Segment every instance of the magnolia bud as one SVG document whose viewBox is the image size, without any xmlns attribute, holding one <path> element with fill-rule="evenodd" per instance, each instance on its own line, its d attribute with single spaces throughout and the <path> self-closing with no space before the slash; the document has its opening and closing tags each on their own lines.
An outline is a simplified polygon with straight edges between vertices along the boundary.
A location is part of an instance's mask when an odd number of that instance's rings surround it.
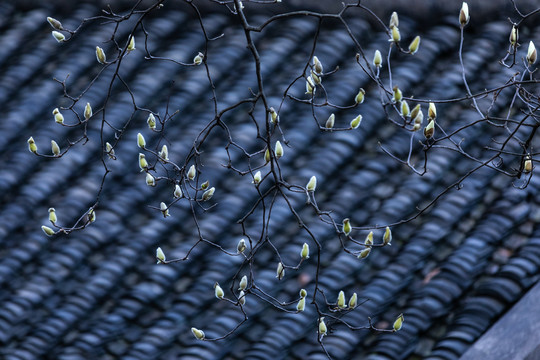
<svg viewBox="0 0 540 360">
<path fill-rule="evenodd" d="M 323 73 L 323 66 L 321 62 L 319 60 L 317 56 L 314 56 L 313 59 L 313 66 L 316 74 L 320 74 L 319 75 Z"/>
<path fill-rule="evenodd" d="M 302 297 L 298 302 L 296 308 L 298 312 L 303 312 L 305 308 L 305 297 Z"/>
<path fill-rule="evenodd" d="M 366 91 L 362 88 L 360 88 L 358 93 L 357 94 L 355 98 L 355 102 L 356 104 L 360 104 L 364 102 L 365 92 Z"/>
<path fill-rule="evenodd" d="M 55 109 L 56 111 L 55 115 L 54 113 L 54 118 L 56 123 L 63 124 L 64 122 L 64 118 L 62 114 L 57 110 L 59 109 Z"/>
<path fill-rule="evenodd" d="M 356 308 L 357 304 L 357 295 L 358 294 L 354 293 L 353 294 L 349 300 L 348 305 L 349 309 L 353 309 Z"/>
<path fill-rule="evenodd" d="M 359 127 L 362 120 L 362 115 L 359 115 L 353 119 L 350 123 L 350 125 L 351 129 L 355 129 Z"/>
<path fill-rule="evenodd" d="M 167 145 L 163 145 L 162 148 L 162 149 L 158 154 L 161 159 L 165 161 L 167 161 L 169 160 L 168 155 L 168 149 Z"/>
<path fill-rule="evenodd" d="M 398 86 L 396 84 L 393 88 L 393 97 L 392 101 L 395 102 L 400 102 L 402 99 L 402 93 Z"/>
<path fill-rule="evenodd" d="M 205 336 L 205 335 L 204 331 L 198 329 L 192 326 L 191 331 L 197 340 L 204 340 Z"/>
<path fill-rule="evenodd" d="M 360 259 L 364 259 L 368 257 L 371 251 L 371 247 L 367 247 L 359 253 L 358 258 Z"/>
<path fill-rule="evenodd" d="M 429 120 L 433 120 L 436 119 L 437 115 L 437 111 L 436 108 L 435 103 L 431 102 L 429 103 L 428 114 L 428 118 Z"/>
<path fill-rule="evenodd" d="M 165 263 L 166 261 L 166 257 L 163 251 L 159 246 L 156 250 L 156 254 L 157 264 Z"/>
<path fill-rule="evenodd" d="M 315 84 L 312 77 L 310 76 L 309 76 L 306 81 L 306 94 L 311 94 L 313 95 L 315 91 Z"/>
<path fill-rule="evenodd" d="M 391 28 L 398 27 L 399 25 L 399 20 L 397 12 L 394 11 L 391 15 L 389 27 Z"/>
<path fill-rule="evenodd" d="M 400 40 L 401 39 L 400 34 L 398 27 L 392 27 L 391 30 L 391 39 L 388 41 L 398 43 Z"/>
<path fill-rule="evenodd" d="M 224 295 L 224 291 L 223 290 L 217 282 L 214 285 L 215 293 L 215 297 L 219 299 L 223 299 Z"/>
<path fill-rule="evenodd" d="M 51 208 L 48 209 L 49 217 L 50 222 L 54 224 L 57 222 L 57 218 L 56 214 L 55 209 L 51 207 Z"/>
<path fill-rule="evenodd" d="M 530 155 L 528 155 L 525 160 L 523 168 L 523 171 L 526 173 L 528 173 L 532 171 L 533 167 L 532 161 Z"/>
<path fill-rule="evenodd" d="M 373 60 L 373 65 L 378 68 L 382 67 L 382 56 L 380 51 L 376 49 Z"/>
<path fill-rule="evenodd" d="M 37 145 L 36 145 L 34 140 L 33 137 L 30 137 L 27 141 L 29 149 L 29 151 L 35 154 L 37 154 Z"/>
<path fill-rule="evenodd" d="M 48 236 L 51 236 L 55 234 L 55 231 L 49 227 L 44 225 L 42 226 L 41 227 L 42 231 Z"/>
<path fill-rule="evenodd" d="M 351 226 L 349 218 L 345 218 L 343 221 L 343 231 L 346 236 L 348 236 L 352 230 L 352 226 Z"/>
<path fill-rule="evenodd" d="M 527 59 L 529 65 L 533 65 L 537 60 L 537 52 L 534 43 L 531 41 L 530 40 L 527 55 L 526 59 Z"/>
<path fill-rule="evenodd" d="M 421 39 L 420 36 L 416 36 L 410 44 L 409 47 L 409 52 L 412 56 L 413 55 L 418 51 Z"/>
<path fill-rule="evenodd" d="M 146 173 L 146 183 L 148 186 L 152 186 L 152 187 L 156 186 L 155 178 L 149 173 Z"/>
<path fill-rule="evenodd" d="M 271 158 L 269 149 L 267 148 L 265 152 L 265 161 L 266 163 L 270 162 Z"/>
<path fill-rule="evenodd" d="M 283 156 L 283 148 L 280 142 L 281 141 L 276 141 L 275 148 L 275 154 L 278 159 Z"/>
<path fill-rule="evenodd" d="M 148 164 L 145 158 L 145 155 L 141 153 L 139 153 L 139 166 L 141 169 L 141 171 L 146 171 L 148 168 Z"/>
<path fill-rule="evenodd" d="M 131 36 L 130 39 L 127 49 L 129 51 L 133 51 L 135 48 L 135 41 L 134 36 Z"/>
<path fill-rule="evenodd" d="M 403 100 L 401 103 L 401 115 L 404 117 L 408 117 L 408 116 L 410 113 L 410 109 L 408 104 L 406 100 Z"/>
<path fill-rule="evenodd" d="M 463 27 L 468 23 L 470 19 L 469 12 L 468 4 L 465 2 L 463 2 L 462 5 L 459 16 L 459 21 L 461 26 Z"/>
<path fill-rule="evenodd" d="M 393 331 L 399 331 L 402 327 L 404 319 L 403 313 L 402 315 L 401 313 L 395 321 L 393 325 Z"/>
<path fill-rule="evenodd" d="M 202 190 L 206 190 L 209 186 L 209 182 L 207 179 L 205 182 L 201 184 L 201 188 Z"/>
<path fill-rule="evenodd" d="M 370 231 L 368 235 L 366 237 L 364 244 L 368 246 L 371 245 L 373 245 L 373 231 Z"/>
<path fill-rule="evenodd" d="M 321 317 L 319 320 L 319 338 L 321 338 L 327 334 L 327 327 L 324 321 L 324 317 Z"/>
<path fill-rule="evenodd" d="M 240 291 L 239 296 L 239 304 L 243 306 L 245 305 L 246 299 L 244 291 Z"/>
<path fill-rule="evenodd" d="M 200 52 L 194 57 L 193 62 L 196 65 L 200 65 L 202 63 L 204 56 L 204 54 Z"/>
<path fill-rule="evenodd" d="M 141 133 L 138 133 L 137 136 L 137 143 L 138 147 L 145 149 L 146 143 L 144 137 Z"/>
<path fill-rule="evenodd" d="M 147 119 L 147 123 L 149 127 L 151 130 L 155 130 L 156 126 L 156 122 L 155 117 L 152 113 L 150 113 Z"/>
<path fill-rule="evenodd" d="M 62 42 L 65 41 L 65 36 L 61 33 L 57 31 L 52 31 L 52 35 L 58 42 Z"/>
<path fill-rule="evenodd" d="M 433 137 L 434 133 L 434 120 L 431 120 L 428 124 L 424 130 L 424 134 L 427 139 Z"/>
<path fill-rule="evenodd" d="M 51 17 L 47 17 L 47 20 L 48 22 L 51 26 L 52 27 L 57 30 L 63 30 L 63 26 L 62 26 L 61 22 L 56 19 Z"/>
<path fill-rule="evenodd" d="M 96 55 L 97 61 L 101 64 L 105 64 L 106 62 L 106 56 L 103 50 L 103 49 L 98 46 L 96 46 Z"/>
<path fill-rule="evenodd" d="M 108 154 L 111 159 L 115 159 L 115 152 L 112 146 L 109 142 L 106 142 L 105 147 L 106 148 L 105 150 L 107 154 Z"/>
<path fill-rule="evenodd" d="M 410 118 L 414 120 L 417 116 L 421 109 L 421 105 L 419 104 L 417 104 L 410 112 Z"/>
<path fill-rule="evenodd" d="M 414 121 L 415 127 L 417 124 L 419 128 L 423 122 L 424 115 L 423 114 L 422 110 L 419 110 L 415 117 L 410 116 Z"/>
<path fill-rule="evenodd" d="M 337 304 L 338 308 L 343 309 L 347 307 L 345 303 L 345 295 L 343 291 L 341 290 L 338 295 Z"/>
<path fill-rule="evenodd" d="M 84 116 L 85 120 L 87 120 L 91 118 L 93 114 L 93 111 L 91 106 L 90 103 L 87 102 L 86 107 L 85 105 Z"/>
<path fill-rule="evenodd" d="M 246 244 L 244 239 L 240 239 L 237 245 L 237 253 L 242 253 L 244 252 L 246 248 Z"/>
<path fill-rule="evenodd" d="M 421 128 L 421 124 L 417 123 L 415 123 L 412 130 L 416 132 L 417 131 Z"/>
<path fill-rule="evenodd" d="M 312 176 L 309 181 L 307 185 L 307 190 L 310 192 L 314 192 L 316 189 L 317 184 L 317 180 L 316 176 Z"/>
<path fill-rule="evenodd" d="M 191 167 L 189 168 L 187 176 L 189 180 L 193 180 L 195 178 L 196 174 L 196 170 L 195 165 L 191 165 Z"/>
<path fill-rule="evenodd" d="M 181 198 L 183 194 L 182 195 L 182 191 L 180 185 L 176 184 L 175 187 L 173 194 L 173 197 L 179 199 L 177 198 Z"/>
<path fill-rule="evenodd" d="M 513 25 L 511 32 L 509 40 L 512 46 L 516 46 L 518 41 L 518 28 L 514 26 Z"/>
<path fill-rule="evenodd" d="M 300 298 L 305 298 L 307 295 L 307 291 L 305 289 L 301 289 L 299 293 Z"/>
<path fill-rule="evenodd" d="M 282 263 L 283 262 L 279 262 L 277 267 L 276 274 L 276 279 L 277 277 L 279 281 L 280 280 L 284 277 L 285 271 L 284 267 Z"/>
<path fill-rule="evenodd" d="M 330 129 L 334 127 L 335 119 L 335 115 L 332 113 L 327 120 L 325 126 L 328 129 Z"/>
<path fill-rule="evenodd" d="M 320 85 L 322 81 L 320 77 L 312 71 L 311 72 L 311 77 L 313 80 L 314 84 L 319 85 Z"/>
<path fill-rule="evenodd" d="M 92 208 L 90 208 L 87 215 L 88 216 L 88 220 L 91 224 L 92 223 L 96 221 L 96 213 L 94 209 Z"/>
<path fill-rule="evenodd" d="M 305 260 L 309 258 L 309 245 L 306 243 L 304 243 L 301 252 L 301 257 L 304 261 Z"/>
<path fill-rule="evenodd" d="M 248 280 L 246 275 L 244 275 L 241 279 L 240 281 L 238 290 L 244 291 L 247 287 Z"/>
<path fill-rule="evenodd" d="M 256 185 L 258 185 L 260 182 L 262 178 L 261 173 L 260 171 L 257 171 L 254 176 L 253 181 L 252 183 Z"/>
<path fill-rule="evenodd" d="M 53 155 L 58 156 L 60 153 L 60 149 L 56 141 L 52 140 L 51 141 L 51 146 Z"/>
<path fill-rule="evenodd" d="M 391 245 L 392 237 L 392 233 L 389 227 L 387 225 L 385 232 L 383 236 L 383 245 Z"/>
<path fill-rule="evenodd" d="M 170 216 L 168 206 L 163 202 L 161 202 L 160 205 L 160 210 L 165 218 Z"/>
<path fill-rule="evenodd" d="M 215 187 L 211 187 L 211 188 L 204 192 L 202 196 L 202 200 L 205 201 L 206 201 L 210 200 L 213 196 L 215 191 Z"/>
<path fill-rule="evenodd" d="M 279 117 L 277 113 L 273 107 L 270 107 L 269 112 L 271 116 L 271 120 L 274 125 L 278 125 L 277 124 L 279 120 Z"/>
</svg>

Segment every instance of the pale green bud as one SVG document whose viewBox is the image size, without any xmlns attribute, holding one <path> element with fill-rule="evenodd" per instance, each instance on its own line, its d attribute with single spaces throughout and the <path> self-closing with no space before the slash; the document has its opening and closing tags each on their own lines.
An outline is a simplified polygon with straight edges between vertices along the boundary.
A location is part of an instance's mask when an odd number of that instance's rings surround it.
<svg viewBox="0 0 540 360">
<path fill-rule="evenodd" d="M 321 317 L 319 320 L 319 328 L 318 334 L 319 332 L 319 338 L 321 338 L 326 335 L 327 335 L 327 327 L 324 321 L 324 317 Z"/>
<path fill-rule="evenodd" d="M 391 28 L 391 38 L 389 41 L 397 43 L 399 42 L 401 38 L 399 30 L 397 26 Z"/>
<path fill-rule="evenodd" d="M 54 224 L 57 222 L 57 217 L 54 207 L 53 209 L 52 207 L 48 209 L 49 217 L 49 219 L 53 225 Z"/>
<path fill-rule="evenodd" d="M 44 225 L 42 226 L 41 227 L 42 231 L 48 236 L 53 236 L 55 233 L 55 231 L 49 227 Z"/>
<path fill-rule="evenodd" d="M 244 292 L 245 291 L 240 291 L 239 296 L 239 304 L 243 306 L 245 305 L 246 301 L 246 296 Z"/>
<path fill-rule="evenodd" d="M 299 293 L 299 295 L 301 298 L 305 298 L 307 295 L 307 291 L 305 289 L 301 289 Z"/>
<path fill-rule="evenodd" d="M 347 307 L 345 299 L 345 295 L 343 291 L 341 290 L 338 295 L 337 304 L 338 308 L 343 309 Z"/>
<path fill-rule="evenodd" d="M 371 251 L 371 247 L 367 247 L 359 253 L 358 258 L 360 259 L 364 259 L 368 257 Z"/>
<path fill-rule="evenodd" d="M 85 121 L 91 118 L 93 114 L 93 111 L 91 106 L 89 102 L 88 101 L 85 107 L 84 114 Z"/>
<path fill-rule="evenodd" d="M 150 113 L 147 119 L 147 123 L 148 125 L 151 130 L 155 130 L 156 126 L 156 121 L 155 116 L 151 113 Z"/>
<path fill-rule="evenodd" d="M 417 116 L 421 109 L 421 105 L 419 104 L 417 104 L 410 112 L 410 118 L 414 120 Z"/>
<path fill-rule="evenodd" d="M 321 62 L 319 60 L 317 56 L 314 56 L 313 59 L 313 67 L 315 71 L 316 74 L 320 74 L 319 75 L 323 73 L 323 66 Z"/>
<path fill-rule="evenodd" d="M 200 65 L 202 63 L 204 56 L 204 54 L 200 52 L 194 57 L 193 62 L 196 65 Z"/>
<path fill-rule="evenodd" d="M 183 194 L 182 195 L 182 191 L 180 185 L 176 184 L 175 187 L 173 195 L 174 198 L 181 198 Z"/>
<path fill-rule="evenodd" d="M 364 244 L 368 246 L 373 245 L 373 233 L 371 230 L 368 235 L 366 237 Z"/>
<path fill-rule="evenodd" d="M 215 293 L 215 297 L 219 299 L 223 299 L 224 297 L 224 292 L 223 290 L 217 282 L 214 285 Z"/>
<path fill-rule="evenodd" d="M 353 119 L 350 124 L 351 129 L 355 129 L 359 127 L 361 123 L 362 119 L 362 115 L 359 115 Z"/>
<path fill-rule="evenodd" d="M 56 19 L 51 17 L 47 17 L 47 20 L 51 27 L 57 30 L 63 30 L 63 27 L 60 21 Z"/>
<path fill-rule="evenodd" d="M 285 270 L 283 265 L 282 262 L 279 262 L 278 265 L 276 272 L 276 279 L 277 277 L 279 281 L 280 280 L 284 277 L 285 273 Z"/>
<path fill-rule="evenodd" d="M 152 187 L 156 186 L 155 178 L 150 173 L 146 173 L 146 183 L 148 186 L 152 186 Z"/>
<path fill-rule="evenodd" d="M 164 144 L 162 147 L 162 149 L 158 154 L 160 158 L 164 161 L 168 161 L 169 160 L 168 155 L 168 149 L 167 145 Z"/>
<path fill-rule="evenodd" d="M 352 227 L 349 218 L 345 218 L 343 221 L 343 231 L 346 236 L 347 236 L 351 233 L 352 229 Z"/>
<path fill-rule="evenodd" d="M 373 65 L 377 68 L 381 68 L 382 66 L 382 56 L 380 51 L 376 49 L 373 60 Z"/>
<path fill-rule="evenodd" d="M 392 233 L 389 227 L 387 226 L 385 230 L 385 232 L 383 236 L 383 245 L 391 245 L 392 237 Z"/>
<path fill-rule="evenodd" d="M 144 137 L 141 133 L 138 133 L 137 136 L 137 143 L 138 147 L 139 147 L 143 149 L 145 148 L 146 144 Z"/>
<path fill-rule="evenodd" d="M 313 95 L 315 91 L 315 84 L 312 77 L 310 75 L 307 79 L 306 84 L 306 94 L 310 94 Z"/>
<path fill-rule="evenodd" d="M 96 46 L 96 55 L 97 61 L 101 64 L 105 64 L 106 62 L 106 56 L 102 48 L 98 46 Z"/>
<path fill-rule="evenodd" d="M 51 140 L 51 147 L 53 155 L 57 156 L 61 153 L 59 145 L 53 140 Z"/>
<path fill-rule="evenodd" d="M 37 146 L 33 138 L 34 137 L 30 137 L 27 141 L 29 149 L 29 151 L 35 154 L 37 154 Z"/>
<path fill-rule="evenodd" d="M 353 309 L 356 308 L 357 304 L 357 295 L 358 294 L 354 293 L 353 294 L 349 300 L 348 305 L 349 309 Z"/>
<path fill-rule="evenodd" d="M 421 39 L 420 36 L 416 36 L 410 44 L 409 47 L 409 53 L 413 55 L 418 51 Z"/>
<path fill-rule="evenodd" d="M 258 185 L 260 182 L 262 178 L 261 173 L 260 171 L 257 171 L 254 176 L 253 180 L 253 184 Z"/>
<path fill-rule="evenodd" d="M 316 176 L 312 176 L 309 181 L 307 185 L 307 190 L 310 192 L 314 192 L 316 189 L 317 184 L 317 180 Z"/>
<path fill-rule="evenodd" d="M 271 116 L 271 122 L 275 125 L 277 125 L 279 121 L 279 117 L 277 113 L 273 107 L 270 107 L 269 111 Z"/>
<path fill-rule="evenodd" d="M 160 210 L 165 218 L 170 216 L 168 206 L 163 202 L 161 202 L 160 205 Z"/>
<path fill-rule="evenodd" d="M 327 120 L 325 126 L 328 129 L 330 129 L 334 127 L 335 121 L 335 115 L 332 113 Z"/>
<path fill-rule="evenodd" d="M 145 158 L 145 155 L 141 153 L 139 153 L 139 166 L 141 169 L 141 171 L 146 171 L 148 168 L 148 164 Z"/>
<path fill-rule="evenodd" d="M 209 182 L 207 179 L 205 182 L 201 184 L 201 188 L 202 190 L 206 190 L 209 186 Z"/>
<path fill-rule="evenodd" d="M 192 327 L 191 330 L 192 334 L 194 335 L 196 339 L 200 340 L 204 340 L 205 336 L 205 335 L 204 331 L 198 329 L 194 327 Z"/>
<path fill-rule="evenodd" d="M 270 162 L 271 158 L 269 149 L 267 148 L 265 152 L 265 161 L 266 163 Z"/>
<path fill-rule="evenodd" d="M 212 186 L 211 188 L 204 192 L 202 196 L 202 200 L 204 201 L 208 201 L 209 200 L 213 197 L 215 190 L 214 186 L 213 188 Z"/>
<path fill-rule="evenodd" d="M 401 115 L 404 117 L 408 117 L 408 116 L 410 113 L 410 109 L 408 104 L 406 100 L 403 100 L 401 103 Z"/>
<path fill-rule="evenodd" d="M 309 258 L 309 245 L 306 243 L 304 243 L 301 252 L 301 257 L 304 261 L 305 260 Z"/>
<path fill-rule="evenodd" d="M 398 27 L 399 25 L 399 20 L 397 12 L 394 11 L 391 15 L 389 27 L 391 28 Z"/>
<path fill-rule="evenodd" d="M 395 321 L 393 325 L 393 331 L 399 331 L 402 327 L 404 321 L 404 317 L 401 313 Z"/>
<path fill-rule="evenodd" d="M 276 158 L 278 158 L 282 157 L 284 152 L 283 153 L 283 148 L 280 142 L 281 141 L 276 141 L 275 148 L 275 152 Z"/>
<path fill-rule="evenodd" d="M 166 257 L 163 251 L 159 246 L 156 250 L 156 254 L 157 264 L 165 263 L 166 261 Z"/>
<path fill-rule="evenodd" d="M 246 248 L 246 244 L 244 239 L 240 239 L 237 245 L 237 253 L 242 253 L 244 252 Z"/>
<path fill-rule="evenodd" d="M 92 223 L 96 221 L 96 213 L 94 209 L 92 208 L 90 208 L 87 215 L 88 216 L 88 220 L 91 224 Z"/>
<path fill-rule="evenodd" d="M 305 308 L 305 301 L 306 301 L 305 297 L 302 297 L 298 302 L 296 308 L 298 313 L 299 312 L 303 312 Z"/>
<path fill-rule="evenodd" d="M 526 159 L 525 159 L 523 168 L 523 172 L 528 173 L 529 173 L 532 171 L 533 167 L 533 164 L 530 155 L 527 155 Z"/>
<path fill-rule="evenodd" d="M 355 102 L 356 104 L 360 104 L 364 102 L 365 96 L 366 91 L 362 88 L 360 88 L 358 93 L 357 94 L 355 98 Z"/>
<path fill-rule="evenodd" d="M 62 114 L 58 111 L 54 116 L 55 122 L 61 124 L 65 123 L 64 122 L 64 118 Z"/>
<path fill-rule="evenodd" d="M 396 84 L 393 88 L 393 97 L 392 101 L 395 102 L 400 102 L 402 99 L 402 93 L 398 86 Z"/>
<path fill-rule="evenodd" d="M 127 48 L 128 51 L 133 51 L 135 48 L 135 40 L 134 36 L 130 36 L 130 40 Z"/>
<path fill-rule="evenodd" d="M 434 133 L 434 120 L 431 120 L 428 124 L 424 130 L 424 134 L 427 139 L 433 137 Z"/>
<path fill-rule="evenodd" d="M 516 45 L 518 41 L 518 29 L 514 26 L 513 25 L 511 32 L 509 40 L 512 46 L 516 46 Z"/>
<path fill-rule="evenodd" d="M 247 288 L 248 280 L 246 275 L 244 275 L 241 279 L 239 283 L 239 286 L 238 290 L 242 291 L 246 289 Z"/>
<path fill-rule="evenodd" d="M 191 165 L 191 167 L 189 168 L 187 176 L 189 180 L 194 180 L 194 179 L 196 175 L 196 170 L 195 165 Z"/>
<path fill-rule="evenodd" d="M 62 42 L 65 41 L 65 36 L 61 33 L 57 31 L 52 31 L 52 35 L 58 42 Z"/>
</svg>

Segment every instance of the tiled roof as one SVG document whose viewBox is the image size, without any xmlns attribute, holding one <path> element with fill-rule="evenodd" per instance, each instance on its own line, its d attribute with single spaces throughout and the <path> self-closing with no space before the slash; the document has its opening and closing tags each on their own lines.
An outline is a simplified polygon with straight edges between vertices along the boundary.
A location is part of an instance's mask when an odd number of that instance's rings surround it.
<svg viewBox="0 0 540 360">
<path fill-rule="evenodd" d="M 61 159 L 38 158 L 27 150 L 26 139 L 32 135 L 41 151 L 54 139 L 64 148 L 81 134 L 79 130 L 55 124 L 51 109 L 70 104 L 62 99 L 62 87 L 52 78 L 65 79 L 72 94 L 82 91 L 102 67 L 96 62 L 95 45 L 109 49 L 110 26 L 88 25 L 74 41 L 59 45 L 51 36 L 44 8 L 20 13 L 9 4 L 0 4 L 0 97 L 4 120 L 0 122 L 0 356 L 6 359 L 326 359 L 316 339 L 317 312 L 310 303 L 301 314 L 279 312 L 254 295 L 248 296 L 245 308 L 249 318 L 233 335 L 222 341 L 196 341 L 190 331 L 192 326 L 203 329 L 209 338 L 223 336 L 244 318 L 238 308 L 214 297 L 213 283 L 219 282 L 230 297 L 231 280 L 237 273 L 248 274 L 240 256 L 231 256 L 203 242 L 193 249 L 188 261 L 156 266 L 155 249 L 161 246 L 169 258 L 182 258 L 198 240 L 188 201 L 177 201 L 166 220 L 154 207 L 172 199 L 172 186 L 161 181 L 155 189 L 146 185 L 137 165 L 136 133 L 143 132 L 150 147 L 168 143 L 171 160 L 182 163 L 200 130 L 214 117 L 204 67 L 183 67 L 167 61 L 146 61 L 139 48 L 123 60 L 121 74 L 141 106 L 163 114 L 166 107 L 181 110 L 168 127 L 165 139 L 147 129 L 146 113 L 138 112 L 115 149 L 117 161 L 106 161 L 111 170 L 101 194 L 95 224 L 66 236 L 45 237 L 39 226 L 48 223 L 47 208 L 55 206 L 61 224 L 73 224 L 95 201 L 104 172 L 98 120 L 88 126 L 89 143 L 76 145 Z M 332 321 L 324 345 L 334 359 L 457 359 L 537 282 L 540 264 L 539 179 L 534 175 L 525 190 L 513 187 L 513 179 L 485 167 L 469 176 L 459 187 L 448 192 L 426 214 L 393 229 L 393 246 L 375 249 L 365 261 L 343 251 L 334 228 L 317 220 L 303 193 L 290 193 L 290 201 L 322 244 L 320 286 L 331 303 L 342 288 L 348 297 L 355 291 L 365 303 L 343 317 L 354 326 L 366 326 L 370 316 L 377 327 L 389 328 L 399 313 L 405 314 L 405 324 L 400 332 L 381 334 L 366 330 L 352 331 Z M 385 225 L 410 217 L 475 165 L 455 151 L 431 150 L 427 174 L 419 176 L 381 151 L 378 143 L 403 158 L 409 149 L 410 135 L 386 121 L 377 90 L 353 60 L 357 51 L 342 28 L 329 22 L 320 33 L 316 53 L 327 69 L 340 68 L 323 82 L 334 103 L 349 103 L 361 86 L 367 90 L 366 102 L 356 109 L 336 112 L 337 121 L 345 127 L 358 111 L 364 116 L 361 126 L 354 131 L 322 132 L 315 126 L 309 105 L 286 101 L 279 117 L 289 145 L 279 163 L 287 182 L 304 185 L 312 175 L 318 176 L 317 203 L 338 221 L 348 216 L 355 226 Z M 425 27 L 418 19 L 400 18 L 403 37 L 422 36 L 421 50 L 414 56 L 396 56 L 393 63 L 393 81 L 409 96 L 426 99 L 448 99 L 465 95 L 457 53 L 460 35 L 455 15 Z M 202 175 L 216 188 L 215 207 L 198 217 L 205 237 L 234 253 L 243 230 L 237 223 L 258 198 L 250 177 L 233 174 L 226 167 L 223 133 L 214 132 L 201 155 Z M 256 37 L 267 94 L 272 104 L 278 104 L 285 88 L 304 68 L 317 24 L 308 18 L 287 18 Z M 209 36 L 226 35 L 210 45 L 208 61 L 222 108 L 248 96 L 257 85 L 242 29 L 225 13 L 205 14 L 205 25 Z M 476 91 L 504 84 L 515 70 L 496 65 L 508 47 L 509 23 L 503 18 L 477 22 L 467 34 L 463 53 L 468 79 Z M 189 62 L 204 46 L 197 19 L 179 10 L 166 10 L 146 22 L 149 50 L 158 56 Z M 270 245 L 261 249 L 254 265 L 257 286 L 281 301 L 293 301 L 302 287 L 313 293 L 316 255 L 295 271 L 288 269 L 282 282 L 276 279 L 277 256 Z M 297 263 L 301 244 L 311 241 L 283 202 L 278 199 L 271 216 L 270 238 L 286 264 Z M 253 152 L 264 147 L 246 114 L 247 106 L 222 118 L 239 144 Z M 388 47 L 387 35 L 360 16 L 348 19 L 353 32 L 361 35 L 366 55 Z M 479 117 L 466 103 L 438 105 L 439 121 L 450 132 Z M 119 127 L 133 111 L 133 101 L 123 86 L 116 85 L 106 111 L 110 123 Z M 463 148 L 478 155 L 495 135 L 493 127 L 483 124 L 462 130 Z M 111 68 L 96 81 L 76 108 L 82 114 L 84 103 L 102 104 L 106 97 Z M 99 14 L 99 7 L 83 3 L 61 19 L 65 28 L 76 28 L 82 19 Z M 245 225 L 247 233 L 259 234 L 264 213 L 259 208 Z M 492 112 L 504 114 L 514 93 L 501 91 Z M 238 151 L 230 153 L 235 165 L 246 161 Z M 325 120 L 332 111 L 319 107 L 317 117 Z M 104 141 L 114 141 L 114 132 L 105 126 Z M 536 27 L 521 32 L 539 41 Z M 117 38 L 126 38 L 130 26 L 120 28 Z M 73 116 L 65 111 L 66 123 L 73 123 Z"/>
</svg>

